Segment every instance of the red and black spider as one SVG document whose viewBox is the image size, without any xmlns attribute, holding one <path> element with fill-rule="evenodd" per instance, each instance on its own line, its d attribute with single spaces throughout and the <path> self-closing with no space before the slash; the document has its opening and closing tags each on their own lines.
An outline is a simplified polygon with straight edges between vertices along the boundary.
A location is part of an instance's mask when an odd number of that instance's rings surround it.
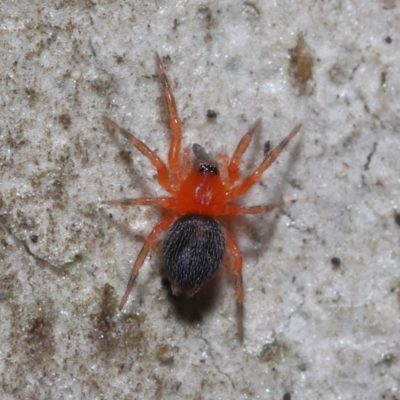
<svg viewBox="0 0 400 400">
<path fill-rule="evenodd" d="M 181 123 L 178 116 L 175 100 L 160 57 L 156 54 L 157 69 L 167 106 L 170 120 L 171 141 L 168 156 L 168 167 L 159 156 L 133 135 L 106 116 L 102 117 L 105 124 L 125 136 L 141 153 L 147 157 L 156 169 L 158 183 L 168 192 L 168 196 L 152 198 L 144 197 L 134 199 L 110 200 L 101 203 L 111 205 L 149 205 L 161 207 L 165 210 L 164 217 L 152 230 L 134 263 L 126 290 L 119 306 L 120 310 L 124 307 L 140 269 L 149 251 L 163 232 L 167 231 L 163 244 L 163 256 L 164 266 L 174 295 L 193 296 L 206 282 L 212 278 L 221 265 L 227 248 L 232 258 L 236 289 L 238 328 L 239 339 L 243 339 L 243 304 L 242 259 L 241 252 L 233 236 L 218 218 L 225 216 L 239 216 L 249 214 L 262 214 L 282 205 L 282 202 L 269 205 L 248 207 L 235 204 L 237 198 L 246 194 L 253 185 L 259 181 L 263 173 L 276 159 L 287 144 L 300 131 L 301 125 L 297 125 L 290 133 L 274 150 L 269 152 L 258 167 L 247 177 L 242 178 L 239 166 L 242 156 L 252 139 L 255 132 L 260 130 L 262 119 L 258 119 L 240 141 L 232 157 L 223 154 L 217 155 L 218 162 L 209 155 L 202 146 L 196 143 L 192 147 L 195 162 L 190 163 L 190 147 L 185 147 L 181 155 Z"/>
</svg>

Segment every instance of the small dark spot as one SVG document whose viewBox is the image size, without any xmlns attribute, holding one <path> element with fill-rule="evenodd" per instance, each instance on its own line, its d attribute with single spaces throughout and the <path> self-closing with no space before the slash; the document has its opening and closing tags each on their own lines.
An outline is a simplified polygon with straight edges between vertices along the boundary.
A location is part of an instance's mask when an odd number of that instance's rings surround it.
<svg viewBox="0 0 400 400">
<path fill-rule="evenodd" d="M 165 55 L 167 56 L 162 56 L 162 62 L 165 64 L 169 64 L 171 62 L 171 58 L 170 55 Z"/>
<path fill-rule="evenodd" d="M 259 359 L 264 362 L 270 362 L 270 361 L 278 359 L 280 354 L 281 354 L 281 350 L 280 345 L 277 340 L 275 340 L 271 343 L 265 344 L 263 347 L 259 356 Z"/>
<path fill-rule="evenodd" d="M 122 150 L 119 152 L 119 156 L 123 161 L 123 162 L 129 165 L 132 163 L 132 159 L 131 154 L 129 151 Z"/>
<path fill-rule="evenodd" d="M 209 109 L 208 108 L 206 115 L 208 119 L 213 119 L 217 118 L 217 112 L 215 110 Z"/>
<path fill-rule="evenodd" d="M 385 39 L 385 41 L 387 44 L 391 44 L 392 42 L 392 38 L 389 36 L 388 35 Z"/>
<path fill-rule="evenodd" d="M 283 400 L 291 400 L 291 394 L 289 393 L 285 393 L 283 397 Z"/>
<path fill-rule="evenodd" d="M 374 142 L 372 148 L 371 152 L 368 154 L 367 159 L 367 160 L 364 166 L 364 170 L 368 170 L 369 168 L 370 163 L 372 158 L 376 151 L 377 146 L 377 142 Z"/>
<path fill-rule="evenodd" d="M 171 354 L 171 350 L 170 346 L 166 344 L 161 344 L 163 345 L 158 345 L 156 348 L 156 356 L 159 361 L 162 365 L 172 365 L 174 360 L 174 356 Z"/>
<path fill-rule="evenodd" d="M 387 9 L 386 10 L 394 8 L 396 5 L 396 0 L 381 0 L 382 6 L 383 4 L 383 9 Z"/>
<path fill-rule="evenodd" d="M 270 152 L 271 148 L 270 140 L 269 140 L 265 142 L 264 145 L 263 152 L 264 150 L 264 156 L 265 156 Z"/>
<path fill-rule="evenodd" d="M 206 6 L 201 6 L 198 8 L 198 12 L 209 22 L 210 22 L 212 18 L 212 14 L 210 8 Z"/>
<path fill-rule="evenodd" d="M 62 181 L 59 179 L 55 179 L 53 182 L 53 186 L 58 188 L 62 186 Z"/>
<path fill-rule="evenodd" d="M 333 268 L 334 269 L 338 269 L 341 263 L 341 262 L 340 258 L 336 257 L 332 257 L 331 261 Z"/>
<path fill-rule="evenodd" d="M 299 95 L 312 95 L 312 87 L 313 69 L 314 61 L 309 48 L 301 32 L 298 36 L 296 46 L 289 50 L 290 62 L 290 67 L 289 72 L 292 85 L 295 88 Z"/>
<path fill-rule="evenodd" d="M 395 222 L 399 227 L 400 225 L 400 214 L 397 214 L 395 217 Z"/>
<path fill-rule="evenodd" d="M 117 63 L 120 64 L 123 62 L 124 58 L 123 56 L 119 55 L 115 55 L 114 57 Z"/>
<path fill-rule="evenodd" d="M 113 318 L 117 309 L 117 302 L 114 289 L 111 285 L 105 284 L 103 287 L 100 311 L 92 316 L 95 321 L 94 330 L 91 336 L 101 350 L 109 350 L 117 345 L 119 337 L 115 332 L 115 322 Z"/>
<path fill-rule="evenodd" d="M 381 73 L 381 77 L 380 82 L 381 86 L 385 86 L 386 84 L 387 77 L 387 73 L 388 72 L 384 71 Z"/>
<path fill-rule="evenodd" d="M 171 284 L 170 282 L 167 278 L 163 277 L 161 283 L 163 288 L 167 290 L 168 291 L 172 290 L 171 289 Z"/>
<path fill-rule="evenodd" d="M 301 372 L 303 372 L 307 371 L 307 365 L 304 363 L 300 363 L 298 366 L 298 370 Z"/>
<path fill-rule="evenodd" d="M 75 255 L 73 259 L 73 262 L 76 263 L 83 261 L 84 258 L 82 254 L 79 253 L 75 254 Z"/>
<path fill-rule="evenodd" d="M 38 362 L 44 360 L 44 355 L 49 355 L 53 353 L 54 347 L 54 341 L 53 328 L 51 322 L 39 317 L 31 321 L 30 325 L 27 330 L 26 341 L 28 348 L 28 352 L 30 356 L 34 358 Z"/>
<path fill-rule="evenodd" d="M 30 234 L 30 239 L 33 243 L 37 243 L 38 239 L 38 235 L 34 234 L 32 234 L 31 236 Z"/>
<path fill-rule="evenodd" d="M 71 116 L 68 114 L 63 114 L 58 117 L 59 124 L 63 125 L 64 129 L 68 129 L 71 124 Z"/>
<path fill-rule="evenodd" d="M 396 358 L 393 354 L 389 353 L 388 353 L 384 355 L 382 361 L 387 367 L 391 367 L 396 360 Z"/>
<path fill-rule="evenodd" d="M 35 100 L 36 96 L 36 91 L 34 89 L 30 88 L 25 88 L 25 92 L 27 96 L 28 99 L 31 100 Z"/>
<path fill-rule="evenodd" d="M 180 388 L 182 384 L 182 382 L 178 381 L 171 385 L 171 390 L 174 391 L 179 391 Z"/>
<path fill-rule="evenodd" d="M 259 8 L 258 8 L 256 4 L 250 1 L 245 1 L 244 5 L 245 4 L 248 8 L 249 6 L 250 12 L 254 13 L 255 16 L 259 17 L 261 13 Z"/>
</svg>

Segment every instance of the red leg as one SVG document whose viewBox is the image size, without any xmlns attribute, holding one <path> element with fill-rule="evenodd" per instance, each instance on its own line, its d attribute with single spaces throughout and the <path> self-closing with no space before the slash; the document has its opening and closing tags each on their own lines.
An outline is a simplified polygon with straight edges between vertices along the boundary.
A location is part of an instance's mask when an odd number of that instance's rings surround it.
<svg viewBox="0 0 400 400">
<path fill-rule="evenodd" d="M 238 335 L 239 340 L 243 341 L 244 332 L 243 317 L 243 296 L 244 298 L 242 275 L 242 256 L 239 248 L 234 239 L 227 229 L 225 229 L 225 234 L 227 241 L 227 246 L 230 252 L 232 258 L 233 264 L 233 272 L 235 277 L 236 285 L 235 290 L 237 306 L 237 313 Z"/>
<path fill-rule="evenodd" d="M 180 172 L 180 159 L 181 137 L 181 123 L 178 114 L 175 100 L 161 59 L 157 53 L 155 54 L 159 78 L 163 88 L 164 95 L 167 105 L 170 120 L 169 122 L 171 133 L 171 142 L 168 157 L 169 166 L 174 176 L 179 178 Z"/>
<path fill-rule="evenodd" d="M 148 237 L 137 258 L 133 266 L 126 290 L 122 299 L 119 306 L 119 310 L 122 310 L 132 289 L 139 271 L 150 249 L 158 239 L 159 235 L 169 227 L 173 221 L 174 221 L 175 217 L 171 217 L 166 219 L 165 219 L 155 226 L 152 231 Z"/>
<path fill-rule="evenodd" d="M 140 198 L 132 199 L 110 200 L 106 200 L 101 202 L 102 204 L 122 206 L 129 205 L 146 205 L 157 206 L 161 207 L 165 209 L 175 209 L 176 205 L 176 201 L 175 198 L 169 197 L 161 197 L 157 198 Z"/>
<path fill-rule="evenodd" d="M 233 205 L 227 205 L 222 215 L 227 215 L 236 216 L 252 214 L 261 214 L 270 212 L 270 211 L 283 205 L 283 201 L 278 203 L 270 204 L 271 205 L 260 206 L 256 206 L 248 207 Z"/>
<path fill-rule="evenodd" d="M 137 148 L 140 152 L 148 158 L 157 170 L 157 178 L 160 185 L 164 187 L 171 194 L 175 193 L 175 189 L 171 183 L 169 177 L 168 171 L 166 166 L 158 156 L 157 154 L 148 148 L 145 144 L 119 125 L 107 117 L 103 115 L 103 122 L 111 128 L 119 132 L 126 138 L 130 141 L 133 146 Z"/>
<path fill-rule="evenodd" d="M 259 181 L 264 171 L 274 162 L 281 152 L 293 137 L 297 134 L 301 127 L 301 125 L 297 125 L 281 143 L 272 151 L 267 154 L 263 161 L 260 165 L 253 173 L 243 180 L 240 184 L 236 186 L 228 193 L 227 197 L 227 201 L 229 202 L 236 198 L 245 194 L 255 183 Z"/>
<path fill-rule="evenodd" d="M 251 141 L 255 133 L 261 131 L 261 118 L 259 118 L 251 127 L 247 133 L 243 136 L 236 149 L 230 161 L 228 168 L 230 186 L 240 178 L 239 164 L 240 165 L 241 158 Z"/>
</svg>

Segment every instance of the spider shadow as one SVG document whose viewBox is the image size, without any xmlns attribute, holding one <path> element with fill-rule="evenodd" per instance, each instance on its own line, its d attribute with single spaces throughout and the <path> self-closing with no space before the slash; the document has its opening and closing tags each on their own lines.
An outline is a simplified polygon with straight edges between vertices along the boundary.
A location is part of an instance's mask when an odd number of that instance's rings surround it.
<svg viewBox="0 0 400 400">
<path fill-rule="evenodd" d="M 168 300 L 173 308 L 174 318 L 187 323 L 189 325 L 196 324 L 202 322 L 203 318 L 211 312 L 215 308 L 220 291 L 221 281 L 221 276 L 220 278 L 221 270 L 212 279 L 200 288 L 193 297 L 181 296 L 176 296 L 172 294 L 171 285 L 168 278 L 164 277 L 162 283 L 168 294 Z"/>
</svg>

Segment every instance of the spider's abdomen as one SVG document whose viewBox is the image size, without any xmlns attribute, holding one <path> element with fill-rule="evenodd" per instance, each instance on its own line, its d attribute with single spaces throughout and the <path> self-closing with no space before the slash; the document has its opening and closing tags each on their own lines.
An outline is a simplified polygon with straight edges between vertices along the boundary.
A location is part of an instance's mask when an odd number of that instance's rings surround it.
<svg viewBox="0 0 400 400">
<path fill-rule="evenodd" d="M 205 215 L 197 214 L 186 214 L 176 220 L 169 229 L 163 244 L 163 255 L 165 267 L 172 286 L 172 290 L 175 295 L 183 294 L 191 296 L 216 273 L 222 262 L 225 251 L 225 237 L 220 223 L 215 219 Z"/>
</svg>

